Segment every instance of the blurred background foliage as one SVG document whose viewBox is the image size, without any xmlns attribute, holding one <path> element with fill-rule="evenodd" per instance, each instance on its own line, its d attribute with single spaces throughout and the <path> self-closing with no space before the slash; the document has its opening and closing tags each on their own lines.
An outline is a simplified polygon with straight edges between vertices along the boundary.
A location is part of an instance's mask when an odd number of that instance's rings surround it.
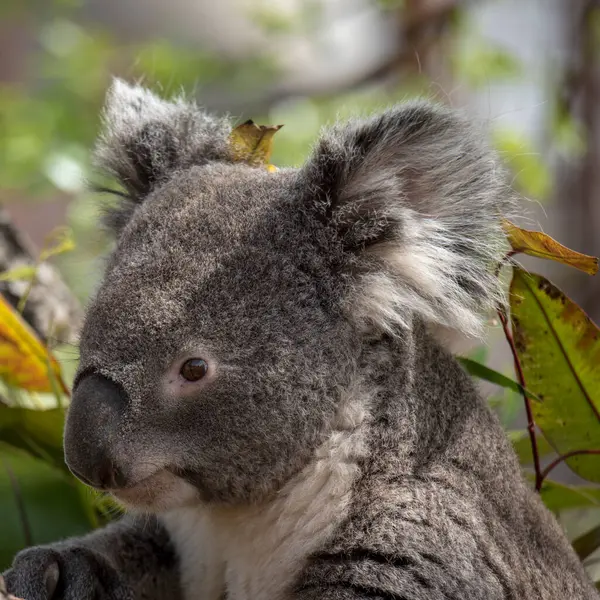
<svg viewBox="0 0 600 600">
<path fill-rule="evenodd" d="M 0 5 L 0 201 L 7 216 L 34 242 L 33 263 L 53 228 L 67 224 L 75 250 L 59 253 L 36 267 L 56 269 L 78 302 L 85 303 L 98 279 L 110 242 L 97 225 L 99 199 L 86 191 L 87 181 L 98 182 L 88 156 L 97 131 L 104 93 L 113 75 L 140 81 L 166 95 L 187 92 L 208 109 L 261 123 L 286 124 L 276 138 L 271 162 L 278 166 L 302 164 L 321 127 L 338 118 L 367 113 L 413 96 L 425 96 L 463 108 L 491 132 L 492 140 L 512 170 L 514 186 L 525 196 L 526 224 L 539 223 L 562 241 L 588 254 L 600 255 L 600 181 L 598 172 L 600 135 L 599 68 L 600 8 L 586 0 L 491 0 L 473 3 L 456 0 L 229 0 L 216 3 L 205 0 L 4 0 Z M 105 522 L 116 510 L 107 499 L 98 498 L 71 477 L 61 460 L 62 411 L 57 394 L 24 392 L 5 383 L 0 388 L 0 571 L 20 547 L 79 533 Z M 600 488 L 582 481 L 562 464 L 545 488 L 545 498 L 573 539 L 600 524 Z M 531 448 L 524 429 L 522 396 L 512 391 L 491 386 L 486 389 L 525 466 L 531 463 Z M 541 268 L 594 318 L 600 317 L 598 280 L 547 265 Z M 58 358 L 68 387 L 78 359 L 74 335 L 56 335 L 55 321 L 41 327 L 23 314 Z M 513 378 L 512 360 L 497 326 L 487 347 L 464 351 Z M 0 291 L 17 300 L 28 292 L 23 280 L 0 280 Z M 552 448 L 540 437 L 540 453 L 550 461 Z M 596 570 L 596 557 L 586 552 L 587 566 Z M 30 307 L 38 305 L 33 289 Z"/>
</svg>

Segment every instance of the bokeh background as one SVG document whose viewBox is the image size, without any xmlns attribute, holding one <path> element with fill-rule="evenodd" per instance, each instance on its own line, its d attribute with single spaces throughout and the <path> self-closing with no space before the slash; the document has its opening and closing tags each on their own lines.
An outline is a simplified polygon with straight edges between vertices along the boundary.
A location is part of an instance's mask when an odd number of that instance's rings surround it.
<svg viewBox="0 0 600 600">
<path fill-rule="evenodd" d="M 524 225 L 546 231 L 567 245 L 590 255 L 600 254 L 600 2 L 584 0 L 168 0 L 0 0 L 0 221 L 27 237 L 36 252 L 48 245 L 48 237 L 66 225 L 75 249 L 55 254 L 48 262 L 48 281 L 65 306 L 63 330 L 57 337 L 57 353 L 68 374 L 77 362 L 72 328 L 98 280 L 109 241 L 97 225 L 98 198 L 86 190 L 87 182 L 95 180 L 88 154 L 98 129 L 103 97 L 112 75 L 139 81 L 168 96 L 184 90 L 210 111 L 231 114 L 235 119 L 286 125 L 276 136 L 272 161 L 274 165 L 301 165 L 322 126 L 338 118 L 366 113 L 415 96 L 426 96 L 462 109 L 488 129 L 492 140 L 510 168 L 515 188 L 523 195 Z M 101 518 L 79 499 L 90 495 L 86 489 L 66 488 L 39 465 L 12 457 L 11 468 L 0 474 L 0 571 L 18 547 L 84 531 Z M 600 319 L 600 280 L 549 262 L 535 267 L 566 291 L 597 323 Z M 572 538 L 600 520 L 600 510 L 588 507 L 560 511 L 559 516 Z M 486 347 L 476 351 L 499 370 L 512 372 L 504 339 L 496 326 Z M 508 429 L 523 426 L 519 397 L 506 394 L 494 403 Z M 14 251 L 0 235 L 0 261 Z M 569 484 L 575 477 L 564 468 L 556 475 Z M 17 294 L 20 282 L 4 284 Z"/>
</svg>

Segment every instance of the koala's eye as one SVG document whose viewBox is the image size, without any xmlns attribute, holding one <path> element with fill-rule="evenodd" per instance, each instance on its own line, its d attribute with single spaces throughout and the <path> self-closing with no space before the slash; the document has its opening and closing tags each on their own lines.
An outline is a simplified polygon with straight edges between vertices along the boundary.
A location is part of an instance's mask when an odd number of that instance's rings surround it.
<svg viewBox="0 0 600 600">
<path fill-rule="evenodd" d="M 203 378 L 208 372 L 208 363 L 202 359 L 194 358 L 186 361 L 182 366 L 180 370 L 181 375 L 186 381 L 195 382 Z"/>
</svg>

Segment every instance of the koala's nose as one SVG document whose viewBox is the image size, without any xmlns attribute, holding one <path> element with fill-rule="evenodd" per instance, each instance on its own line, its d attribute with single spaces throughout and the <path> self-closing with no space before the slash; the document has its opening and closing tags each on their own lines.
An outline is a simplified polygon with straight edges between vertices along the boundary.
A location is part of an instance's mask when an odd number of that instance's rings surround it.
<svg viewBox="0 0 600 600">
<path fill-rule="evenodd" d="M 64 443 L 66 463 L 75 476 L 87 484 L 100 489 L 118 489 L 126 486 L 126 479 L 115 452 L 122 416 L 128 402 L 128 397 L 122 386 L 101 375 L 95 373 L 84 376 L 76 386 L 67 418 Z"/>
</svg>

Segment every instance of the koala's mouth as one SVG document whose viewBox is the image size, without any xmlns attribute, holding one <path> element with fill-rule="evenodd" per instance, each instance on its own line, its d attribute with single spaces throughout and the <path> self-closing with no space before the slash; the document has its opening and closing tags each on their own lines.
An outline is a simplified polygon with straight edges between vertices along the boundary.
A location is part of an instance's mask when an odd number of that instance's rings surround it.
<svg viewBox="0 0 600 600">
<path fill-rule="evenodd" d="M 125 495 L 133 493 L 137 490 L 143 489 L 149 485 L 152 485 L 153 480 L 160 478 L 161 473 L 167 469 L 160 469 L 132 484 L 130 484 L 120 487 L 115 487 L 104 490 L 114 495 Z"/>
<path fill-rule="evenodd" d="M 196 501 L 198 497 L 197 490 L 188 483 L 167 469 L 163 468 L 146 477 L 133 485 L 120 488 L 107 490 L 112 495 L 121 503 L 128 507 L 158 512 L 190 504 Z"/>
</svg>

